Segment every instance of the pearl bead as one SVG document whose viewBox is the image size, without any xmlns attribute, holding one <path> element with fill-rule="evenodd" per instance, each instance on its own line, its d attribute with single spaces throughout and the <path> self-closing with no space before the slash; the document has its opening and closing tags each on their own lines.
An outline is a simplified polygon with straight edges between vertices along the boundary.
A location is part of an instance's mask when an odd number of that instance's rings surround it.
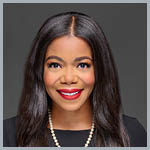
<svg viewBox="0 0 150 150">
<path fill-rule="evenodd" d="M 51 131 L 52 135 L 54 132 L 52 129 Z"/>
<path fill-rule="evenodd" d="M 60 146 L 58 145 L 60 144 L 56 143 L 57 146 Z"/>
</svg>

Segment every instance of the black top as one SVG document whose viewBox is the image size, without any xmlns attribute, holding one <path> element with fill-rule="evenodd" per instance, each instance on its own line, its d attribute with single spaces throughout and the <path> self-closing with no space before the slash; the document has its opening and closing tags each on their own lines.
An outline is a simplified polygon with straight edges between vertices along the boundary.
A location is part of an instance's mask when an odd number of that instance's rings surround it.
<svg viewBox="0 0 150 150">
<path fill-rule="evenodd" d="M 84 147 L 85 143 L 86 142 L 89 135 L 90 130 L 82 130 L 78 131 L 68 130 L 61 130 L 55 129 L 54 131 L 59 142 L 62 147 Z M 146 132 L 143 127 L 138 121 L 136 118 L 131 117 L 123 115 L 123 118 L 124 124 L 128 132 L 130 139 L 131 147 L 146 147 L 147 145 L 147 136 Z M 16 147 L 16 117 L 11 118 L 6 120 L 4 120 L 3 129 L 3 146 L 6 147 Z M 49 139 L 50 139 L 49 143 L 51 142 L 55 148 L 54 140 L 53 142 L 51 135 L 51 134 L 49 129 L 47 129 L 50 134 L 49 135 Z M 89 145 L 89 147 L 92 147 L 93 145 L 93 137 Z M 83 140 L 84 139 L 86 140 Z"/>
</svg>

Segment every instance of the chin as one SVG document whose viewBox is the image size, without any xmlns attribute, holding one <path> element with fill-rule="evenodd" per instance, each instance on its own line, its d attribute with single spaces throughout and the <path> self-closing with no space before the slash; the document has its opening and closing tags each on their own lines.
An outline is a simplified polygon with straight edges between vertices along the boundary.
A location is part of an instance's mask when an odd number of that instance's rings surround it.
<svg viewBox="0 0 150 150">
<path fill-rule="evenodd" d="M 82 104 L 66 104 L 64 105 L 58 106 L 62 108 L 60 109 L 64 109 L 62 110 L 72 112 L 80 110 L 82 108 Z"/>
<path fill-rule="evenodd" d="M 68 100 L 60 99 L 59 97 L 53 101 L 55 103 L 53 103 L 54 105 L 52 106 L 56 107 L 61 110 L 66 111 L 72 112 L 77 111 L 79 111 L 83 109 L 81 108 L 86 109 L 89 105 L 89 99 L 88 99 L 82 95 L 83 96 L 78 99 L 74 100 Z M 56 100 L 59 99 L 58 101 Z"/>
</svg>

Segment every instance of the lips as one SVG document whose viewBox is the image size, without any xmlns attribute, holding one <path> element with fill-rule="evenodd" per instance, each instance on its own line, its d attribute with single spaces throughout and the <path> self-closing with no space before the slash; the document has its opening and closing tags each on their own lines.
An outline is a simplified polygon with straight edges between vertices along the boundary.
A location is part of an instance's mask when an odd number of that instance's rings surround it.
<svg viewBox="0 0 150 150">
<path fill-rule="evenodd" d="M 78 98 L 81 94 L 83 89 L 60 89 L 56 91 L 60 94 L 60 96 L 67 100 L 74 100 Z"/>
</svg>

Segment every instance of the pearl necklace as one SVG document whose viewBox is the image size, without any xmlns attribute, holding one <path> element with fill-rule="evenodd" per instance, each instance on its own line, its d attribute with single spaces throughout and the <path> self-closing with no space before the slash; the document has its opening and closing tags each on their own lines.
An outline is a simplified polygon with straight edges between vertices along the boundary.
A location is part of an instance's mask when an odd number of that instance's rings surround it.
<svg viewBox="0 0 150 150">
<path fill-rule="evenodd" d="M 61 147 L 58 141 L 54 132 L 52 121 L 51 114 L 50 110 L 48 110 L 49 116 L 49 120 L 50 130 L 52 135 L 53 141 L 54 139 L 55 144 L 57 147 Z M 92 124 L 89 136 L 84 146 L 84 147 L 88 147 L 89 144 L 92 138 L 92 137 L 94 130 L 94 121 L 92 121 Z"/>
</svg>

